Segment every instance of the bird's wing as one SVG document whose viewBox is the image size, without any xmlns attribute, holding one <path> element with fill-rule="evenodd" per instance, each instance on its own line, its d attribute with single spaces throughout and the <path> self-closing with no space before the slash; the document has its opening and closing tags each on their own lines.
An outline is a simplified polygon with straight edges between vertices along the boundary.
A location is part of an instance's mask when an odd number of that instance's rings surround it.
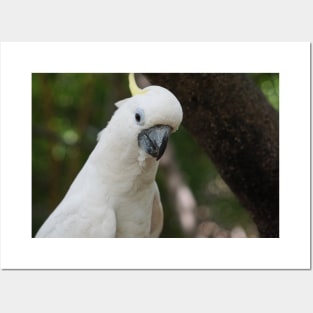
<svg viewBox="0 0 313 313">
<path fill-rule="evenodd" d="M 115 210 L 102 207 L 100 208 L 94 208 L 95 216 L 90 213 L 84 214 L 83 210 L 88 208 L 81 204 L 75 204 L 72 208 L 70 204 L 65 203 L 61 203 L 49 217 L 37 233 L 36 237 L 69 238 L 92 238 L 115 237 L 116 229 L 116 219 L 114 211 Z M 81 206 L 79 210 L 73 209 L 78 207 Z M 96 212 L 103 211 L 101 215 Z"/>
<path fill-rule="evenodd" d="M 163 209 L 157 184 L 155 182 L 155 189 L 153 202 L 152 207 L 151 227 L 150 232 L 150 236 L 151 238 L 155 238 L 159 237 L 163 227 Z"/>
<path fill-rule="evenodd" d="M 75 237 L 84 238 L 109 237 L 115 237 L 116 233 L 116 218 L 113 206 L 108 200 L 108 192 L 106 192 L 106 186 L 96 173 L 99 170 L 89 158 L 73 182 L 64 198 L 55 210 L 51 214 L 39 230 L 36 237 L 52 237 L 71 238 Z"/>
<path fill-rule="evenodd" d="M 48 219 L 38 232 L 36 237 L 69 238 L 94 238 L 111 237 L 115 237 L 116 225 L 115 227 L 116 222 L 115 215 L 113 210 L 107 210 L 106 215 L 100 220 L 96 220 L 77 214 L 61 214 L 64 213 L 57 210 L 52 213 Z"/>
</svg>

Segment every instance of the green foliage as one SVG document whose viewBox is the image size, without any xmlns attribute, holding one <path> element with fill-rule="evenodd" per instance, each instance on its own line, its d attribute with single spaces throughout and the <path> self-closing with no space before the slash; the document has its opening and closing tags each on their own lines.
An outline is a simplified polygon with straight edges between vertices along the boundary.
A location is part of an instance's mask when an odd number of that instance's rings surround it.
<svg viewBox="0 0 313 313">
<path fill-rule="evenodd" d="M 278 111 L 279 109 L 279 74 L 277 73 L 263 73 L 261 74 L 250 74 L 251 76 L 260 88 L 271 105 Z"/>
</svg>

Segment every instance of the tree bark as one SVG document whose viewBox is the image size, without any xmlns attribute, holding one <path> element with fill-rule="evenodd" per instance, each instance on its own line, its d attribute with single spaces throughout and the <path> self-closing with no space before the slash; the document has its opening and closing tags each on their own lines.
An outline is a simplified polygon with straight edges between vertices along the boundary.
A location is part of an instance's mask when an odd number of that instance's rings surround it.
<svg viewBox="0 0 313 313">
<path fill-rule="evenodd" d="M 172 91 L 181 102 L 184 113 L 183 126 L 193 134 L 197 141 L 215 164 L 220 174 L 241 202 L 250 212 L 259 230 L 261 237 L 279 237 L 279 123 L 278 112 L 273 109 L 267 101 L 262 93 L 248 75 L 240 74 L 150 74 L 145 75 L 153 85 L 160 85 Z"/>
</svg>

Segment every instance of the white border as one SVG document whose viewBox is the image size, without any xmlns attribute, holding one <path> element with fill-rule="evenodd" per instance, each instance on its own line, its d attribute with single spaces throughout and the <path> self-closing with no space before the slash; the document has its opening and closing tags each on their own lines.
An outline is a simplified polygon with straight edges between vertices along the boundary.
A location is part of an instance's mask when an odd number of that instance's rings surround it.
<svg viewBox="0 0 313 313">
<path fill-rule="evenodd" d="M 310 144 L 310 43 L 1 43 L 1 268 L 6 269 L 113 269 L 118 268 L 139 269 L 308 269 L 310 265 Z M 31 239 L 31 76 L 31 72 L 250 72 L 280 72 L 280 239 Z"/>
</svg>

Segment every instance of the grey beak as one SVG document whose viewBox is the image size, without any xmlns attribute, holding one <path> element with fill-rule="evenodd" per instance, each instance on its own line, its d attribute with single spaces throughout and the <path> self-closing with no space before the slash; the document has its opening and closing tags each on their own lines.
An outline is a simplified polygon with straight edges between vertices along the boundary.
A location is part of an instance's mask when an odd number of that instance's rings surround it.
<svg viewBox="0 0 313 313">
<path fill-rule="evenodd" d="M 143 130 L 139 133 L 138 138 L 138 143 L 139 147 L 149 154 L 153 157 L 154 157 L 158 160 L 161 158 L 166 148 L 168 140 L 168 138 L 170 134 L 172 129 L 170 126 L 164 125 L 159 125 Z"/>
</svg>

